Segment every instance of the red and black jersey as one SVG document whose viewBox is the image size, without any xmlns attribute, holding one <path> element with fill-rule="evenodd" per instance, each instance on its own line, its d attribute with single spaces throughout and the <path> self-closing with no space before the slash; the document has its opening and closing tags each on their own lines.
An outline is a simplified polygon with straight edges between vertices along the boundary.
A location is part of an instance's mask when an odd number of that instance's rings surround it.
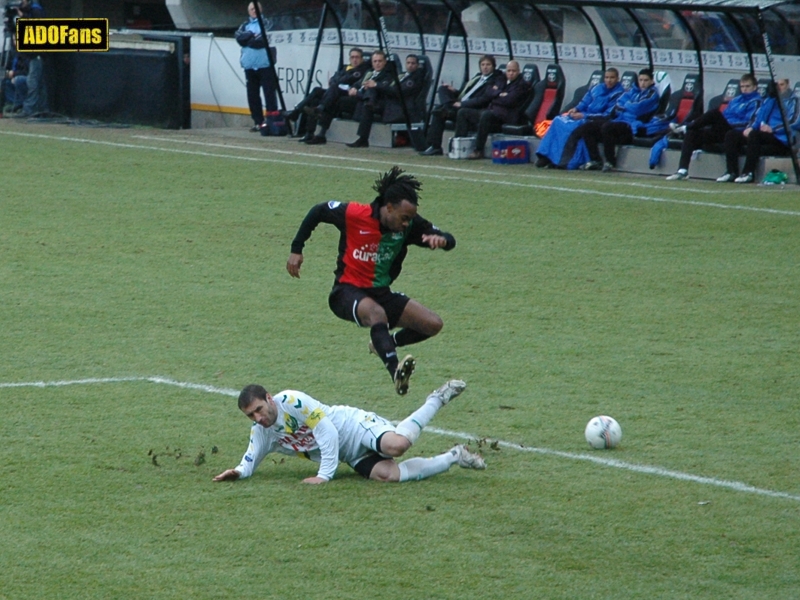
<svg viewBox="0 0 800 600">
<path fill-rule="evenodd" d="M 422 235 L 440 235 L 446 238 L 447 244 L 444 249 L 449 250 L 455 247 L 455 239 L 451 234 L 441 231 L 418 213 L 403 232 L 393 232 L 382 227 L 379 220 L 379 207 L 375 202 L 369 205 L 350 202 L 329 201 L 318 204 L 311 209 L 303 221 L 291 245 L 291 252 L 301 254 L 305 243 L 320 222 L 332 224 L 340 231 L 339 250 L 335 275 L 335 283 L 344 283 L 363 288 L 388 287 L 399 275 L 409 244 L 427 247 L 422 241 Z"/>
</svg>

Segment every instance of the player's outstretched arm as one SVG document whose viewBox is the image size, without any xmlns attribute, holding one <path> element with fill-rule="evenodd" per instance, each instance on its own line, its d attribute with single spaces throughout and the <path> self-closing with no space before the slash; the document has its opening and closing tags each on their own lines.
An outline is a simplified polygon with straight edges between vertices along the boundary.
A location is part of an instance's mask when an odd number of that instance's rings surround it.
<svg viewBox="0 0 800 600">
<path fill-rule="evenodd" d="M 234 469 L 229 469 L 219 474 L 212 480 L 217 482 L 221 481 L 231 481 L 236 480 L 240 477 L 240 473 Z"/>
<path fill-rule="evenodd" d="M 300 276 L 300 269 L 303 262 L 303 255 L 298 253 L 291 252 L 286 266 L 288 272 L 292 277 L 299 278 Z"/>
</svg>

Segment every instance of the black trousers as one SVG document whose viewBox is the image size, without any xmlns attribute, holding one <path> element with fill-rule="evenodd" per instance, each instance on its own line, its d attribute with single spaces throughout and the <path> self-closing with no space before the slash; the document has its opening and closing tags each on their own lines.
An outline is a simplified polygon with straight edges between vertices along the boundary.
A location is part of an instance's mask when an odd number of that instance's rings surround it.
<svg viewBox="0 0 800 600">
<path fill-rule="evenodd" d="M 744 148 L 745 161 L 742 173 L 754 174 L 760 157 L 771 155 L 785 156 L 790 154 L 789 147 L 771 133 L 764 132 L 759 130 L 751 130 L 746 138 L 742 132 L 731 130 L 725 136 L 723 144 L 725 151 L 727 172 L 733 175 L 739 175 L 738 158 Z"/>
<path fill-rule="evenodd" d="M 728 133 L 733 129 L 719 110 L 712 110 L 703 114 L 690 124 L 688 124 L 685 136 L 682 145 L 679 163 L 679 169 L 688 169 L 693 152 L 707 144 L 722 143 Z"/>
<path fill-rule="evenodd" d="M 309 114 L 306 126 L 306 130 L 309 134 L 313 134 L 318 123 L 325 132 L 330 127 L 332 120 L 343 112 L 354 114 L 358 104 L 358 96 L 352 96 L 337 88 L 328 88 L 325 92 L 318 106 L 321 112 L 318 118 Z"/>
<path fill-rule="evenodd" d="M 603 124 L 601 128 L 601 137 L 603 144 L 605 162 L 616 167 L 616 145 L 622 145 L 633 143 L 633 133 L 629 124 L 625 122 L 615 121 L 610 121 Z"/>
<path fill-rule="evenodd" d="M 488 109 L 460 108 L 457 113 L 455 133 L 455 137 L 464 137 L 468 135 L 470 131 L 477 131 L 476 145 L 475 150 L 478 152 L 483 152 L 489 134 L 502 131 L 503 119 L 497 116 Z"/>
<path fill-rule="evenodd" d="M 427 135 L 427 144 L 436 148 L 441 148 L 446 120 L 456 120 L 459 110 L 451 105 L 441 105 L 436 107 L 432 110 Z"/>
<path fill-rule="evenodd" d="M 599 150 L 599 145 L 602 134 L 602 126 L 608 121 L 600 120 L 588 120 L 573 131 L 567 141 L 565 148 L 577 143 L 581 138 L 585 141 L 590 159 L 592 162 L 602 162 Z"/>
<path fill-rule="evenodd" d="M 276 111 L 278 107 L 276 91 L 273 78 L 268 68 L 260 69 L 245 69 L 247 98 L 251 117 L 256 125 L 261 125 L 264 121 L 264 105 L 262 105 L 261 92 L 263 91 L 267 111 Z"/>
</svg>

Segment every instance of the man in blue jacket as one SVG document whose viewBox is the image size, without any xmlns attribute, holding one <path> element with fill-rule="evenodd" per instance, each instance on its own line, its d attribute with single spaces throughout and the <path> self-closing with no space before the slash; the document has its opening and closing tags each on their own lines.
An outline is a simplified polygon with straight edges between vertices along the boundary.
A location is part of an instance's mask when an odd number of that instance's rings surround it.
<svg viewBox="0 0 800 600">
<path fill-rule="evenodd" d="M 245 71 L 248 104 L 251 116 L 255 124 L 251 131 L 257 132 L 264 124 L 264 111 L 261 99 L 262 88 L 268 112 L 276 111 L 278 107 L 274 77 L 269 68 L 271 64 L 266 50 L 266 46 L 256 14 L 255 4 L 251 2 L 248 6 L 249 19 L 242 24 L 235 33 L 235 39 L 241 47 L 240 64 Z M 262 12 L 262 24 L 265 32 L 272 28 L 272 22 L 263 17 Z M 261 3 L 258 10 L 261 11 Z"/>
<path fill-rule="evenodd" d="M 718 109 L 709 110 L 692 122 L 681 126 L 671 125 L 672 132 L 685 135 L 682 146 L 678 169 L 676 173 L 667 177 L 667 181 L 684 180 L 689 178 L 688 170 L 693 153 L 707 144 L 722 143 L 730 132 L 741 134 L 752 120 L 761 106 L 762 100 L 761 96 L 757 89 L 757 79 L 750 73 L 741 76 L 739 85 L 741 93 L 733 98 L 721 113 Z M 732 181 L 738 172 L 738 165 L 735 171 L 726 173 L 716 180 L 722 182 Z"/>
<path fill-rule="evenodd" d="M 620 144 L 630 144 L 633 138 L 632 124 L 646 122 L 655 114 L 659 104 L 659 96 L 652 69 L 641 69 L 638 75 L 638 86 L 633 86 L 619 98 L 611 114 L 611 119 L 607 121 L 591 121 L 580 128 L 591 160 L 581 168 L 588 170 L 598 170 L 602 167 L 598 143 L 603 142 L 605 162 L 601 169 L 605 172 L 616 169 L 616 146 Z"/>
<path fill-rule="evenodd" d="M 570 162 L 575 154 L 578 140 L 570 137 L 571 133 L 588 120 L 604 119 L 609 116 L 619 98 L 625 92 L 620 82 L 619 71 L 612 67 L 605 70 L 603 85 L 596 85 L 588 90 L 580 102 L 573 108 L 553 120 L 536 153 L 538 157 L 536 167 L 558 166 L 560 168 L 577 168 L 578 164 L 571 167 Z"/>
<path fill-rule="evenodd" d="M 727 172 L 716 181 L 728 181 L 732 180 L 736 183 L 750 183 L 754 181 L 754 174 L 760 157 L 769 155 L 788 156 L 791 150 L 791 142 L 784 125 L 783 117 L 778 103 L 782 101 L 787 121 L 793 130 L 800 129 L 800 124 L 797 120 L 799 113 L 798 106 L 800 99 L 790 88 L 789 79 L 778 79 L 777 84 L 777 97 L 771 96 L 764 101 L 750 124 L 741 132 L 734 130 L 727 133 L 724 142 Z M 738 176 L 738 168 L 739 156 L 744 145 L 745 151 L 745 161 L 741 176 Z"/>
</svg>

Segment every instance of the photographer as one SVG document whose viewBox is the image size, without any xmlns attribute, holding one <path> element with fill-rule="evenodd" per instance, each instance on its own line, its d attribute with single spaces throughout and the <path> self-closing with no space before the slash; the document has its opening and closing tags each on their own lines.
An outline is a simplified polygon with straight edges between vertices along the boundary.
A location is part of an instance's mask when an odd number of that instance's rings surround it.
<svg viewBox="0 0 800 600">
<path fill-rule="evenodd" d="M 27 90 L 21 110 L 13 115 L 17 117 L 30 117 L 40 113 L 48 112 L 47 95 L 44 78 L 43 57 L 38 54 L 25 56 L 29 59 L 28 71 L 26 82 Z M 44 7 L 36 0 L 22 0 L 16 10 L 19 18 L 43 18 L 45 14 Z M 15 103 L 19 104 L 19 93 L 15 97 Z"/>
<path fill-rule="evenodd" d="M 4 77 L 0 85 L 0 95 L 3 99 L 2 107 L 3 117 L 21 111 L 28 91 L 27 80 L 29 61 L 27 55 L 16 52 L 15 34 L 11 33 L 11 46 L 4 67 Z"/>
</svg>

